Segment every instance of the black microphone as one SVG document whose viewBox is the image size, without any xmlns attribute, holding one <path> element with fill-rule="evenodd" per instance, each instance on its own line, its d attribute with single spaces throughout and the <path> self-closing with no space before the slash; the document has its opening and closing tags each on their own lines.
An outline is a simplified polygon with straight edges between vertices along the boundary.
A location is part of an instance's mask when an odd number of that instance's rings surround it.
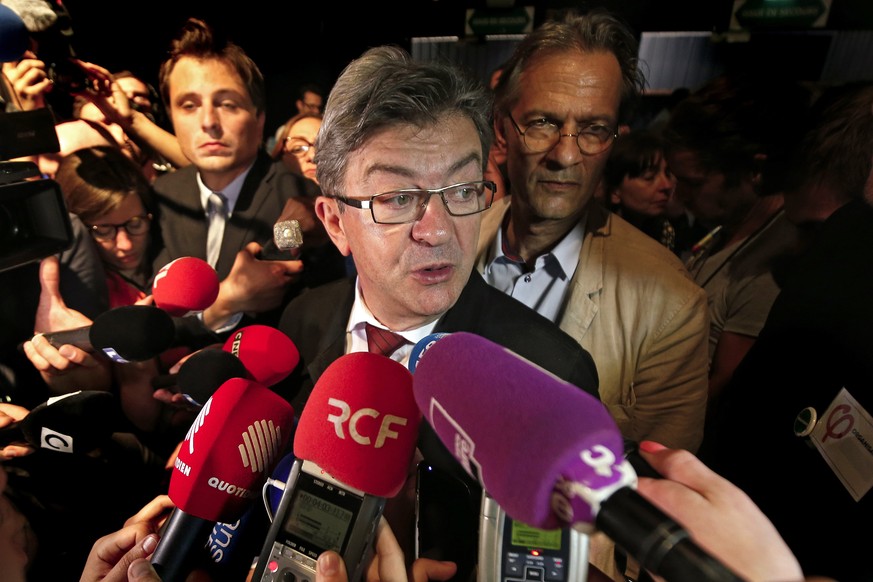
<svg viewBox="0 0 873 582">
<path fill-rule="evenodd" d="M 59 348 L 67 343 L 89 352 L 101 351 L 112 360 L 122 363 L 145 361 L 157 356 L 171 346 L 175 338 L 175 326 L 169 314 L 157 307 L 146 305 L 131 305 L 110 309 L 97 316 L 91 325 L 73 329 L 40 334 L 54 347 Z"/>
<path fill-rule="evenodd" d="M 201 406 L 208 400 L 223 383 L 232 378 L 247 378 L 251 377 L 242 361 L 234 355 L 222 349 L 210 348 L 205 348 L 190 356 L 181 366 L 177 373 L 160 375 L 153 378 L 151 382 L 153 389 L 164 388 L 172 390 L 178 390 L 192 405 Z"/>
<path fill-rule="evenodd" d="M 117 400 L 112 393 L 101 391 L 80 391 L 49 399 L 35 408 L 21 420 L 0 429 L 0 447 L 19 442 L 25 442 L 36 448 L 68 453 L 87 453 L 107 443 L 117 428 L 120 411 Z"/>
</svg>

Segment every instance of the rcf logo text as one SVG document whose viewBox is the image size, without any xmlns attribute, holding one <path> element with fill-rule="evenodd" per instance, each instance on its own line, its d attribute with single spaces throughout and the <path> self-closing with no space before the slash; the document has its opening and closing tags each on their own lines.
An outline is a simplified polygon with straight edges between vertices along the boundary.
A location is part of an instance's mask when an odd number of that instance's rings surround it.
<svg viewBox="0 0 873 582">
<path fill-rule="evenodd" d="M 328 401 L 329 406 L 335 407 L 339 410 L 338 414 L 328 414 L 327 420 L 333 423 L 338 438 L 346 439 L 343 425 L 347 420 L 349 436 L 357 443 L 368 447 L 372 442 L 371 437 L 361 434 L 357 425 L 362 417 L 377 419 L 381 414 L 373 408 L 361 408 L 353 413 L 348 403 L 332 397 Z M 407 426 L 407 419 L 386 413 L 382 419 L 378 432 L 375 436 L 374 448 L 382 448 L 387 438 L 397 439 L 399 435 L 391 426 Z"/>
</svg>

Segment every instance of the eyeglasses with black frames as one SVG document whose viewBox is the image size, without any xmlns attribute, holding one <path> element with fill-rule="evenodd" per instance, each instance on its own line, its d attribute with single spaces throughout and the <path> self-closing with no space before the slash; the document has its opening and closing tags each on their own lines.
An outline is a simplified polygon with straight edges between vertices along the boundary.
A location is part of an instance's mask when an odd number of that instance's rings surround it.
<svg viewBox="0 0 873 582">
<path fill-rule="evenodd" d="M 115 240 L 119 228 L 124 229 L 129 236 L 140 236 L 148 233 L 150 228 L 150 223 L 153 217 L 152 213 L 147 213 L 149 214 L 134 216 L 124 223 L 120 224 L 107 224 L 89 225 L 90 234 L 96 239 L 102 241 L 111 241 Z"/>
<path fill-rule="evenodd" d="M 384 224 L 400 224 L 418 221 L 424 214 L 431 196 L 439 195 L 450 216 L 467 216 L 487 210 L 492 204 L 497 187 L 493 181 L 475 181 L 456 184 L 437 189 L 405 189 L 390 191 L 375 195 L 368 200 L 361 200 L 335 196 L 339 200 L 350 206 L 361 209 L 369 209 L 375 223 Z"/>
<path fill-rule="evenodd" d="M 569 133 L 565 134 L 561 133 L 561 128 L 554 122 L 546 118 L 537 119 L 528 124 L 523 132 L 519 125 L 509 112 L 508 117 L 522 138 L 525 145 L 530 153 L 542 153 L 550 150 L 555 147 L 562 137 L 574 137 L 581 153 L 585 155 L 597 155 L 607 150 L 613 140 L 618 138 L 618 132 L 609 126 L 599 123 L 594 123 L 584 126 L 575 134 Z"/>
<path fill-rule="evenodd" d="M 316 146 L 304 138 L 294 137 L 288 137 L 286 140 L 286 144 L 285 151 L 299 157 L 303 156 L 313 148 Z"/>
</svg>

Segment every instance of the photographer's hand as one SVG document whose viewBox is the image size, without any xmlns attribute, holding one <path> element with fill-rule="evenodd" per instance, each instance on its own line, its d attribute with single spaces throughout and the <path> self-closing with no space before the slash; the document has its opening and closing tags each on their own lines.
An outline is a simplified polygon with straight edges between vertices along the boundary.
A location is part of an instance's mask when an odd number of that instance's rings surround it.
<svg viewBox="0 0 873 582">
<path fill-rule="evenodd" d="M 27 51 L 21 60 L 14 62 L 7 62 L 2 64 L 2 71 L 8 82 L 10 87 L 14 94 L 18 107 L 23 111 L 30 111 L 46 107 L 45 96 L 52 88 L 52 83 L 47 74 L 45 63 L 35 57 L 32 52 Z"/>
<path fill-rule="evenodd" d="M 34 324 L 35 336 L 23 345 L 25 353 L 30 361 L 40 372 L 43 378 L 54 394 L 62 394 L 80 389 L 84 386 L 91 390 L 108 390 L 111 384 L 111 370 L 108 360 L 99 360 L 84 350 L 71 345 L 64 345 L 57 349 L 39 334 L 43 333 L 73 329 L 84 326 L 91 325 L 92 321 L 79 312 L 67 307 L 60 293 L 59 261 L 55 255 L 41 260 L 39 274 L 41 291 Z"/>
</svg>

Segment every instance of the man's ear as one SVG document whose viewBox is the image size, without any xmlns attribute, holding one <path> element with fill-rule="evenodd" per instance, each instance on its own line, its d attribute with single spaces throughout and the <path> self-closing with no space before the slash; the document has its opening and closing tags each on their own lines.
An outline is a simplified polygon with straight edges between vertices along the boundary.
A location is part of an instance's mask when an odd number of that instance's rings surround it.
<svg viewBox="0 0 873 582">
<path fill-rule="evenodd" d="M 503 129 L 504 125 L 504 119 L 502 114 L 495 113 L 493 124 L 495 145 L 506 151 L 506 137 Z"/>
<path fill-rule="evenodd" d="M 611 204 L 615 205 L 619 205 L 621 202 L 621 198 L 617 190 L 615 190 L 610 193 L 609 197 Z"/>
<path fill-rule="evenodd" d="M 759 187 L 762 181 L 764 168 L 767 161 L 767 154 L 763 153 L 754 154 L 753 161 L 753 170 L 751 178 L 756 187 Z"/>
<path fill-rule="evenodd" d="M 348 242 L 344 229 L 342 218 L 343 216 L 339 209 L 340 202 L 337 199 L 324 196 L 317 196 L 315 203 L 315 208 L 316 214 L 323 224 L 328 235 L 343 256 L 349 256 L 351 251 Z"/>
</svg>

